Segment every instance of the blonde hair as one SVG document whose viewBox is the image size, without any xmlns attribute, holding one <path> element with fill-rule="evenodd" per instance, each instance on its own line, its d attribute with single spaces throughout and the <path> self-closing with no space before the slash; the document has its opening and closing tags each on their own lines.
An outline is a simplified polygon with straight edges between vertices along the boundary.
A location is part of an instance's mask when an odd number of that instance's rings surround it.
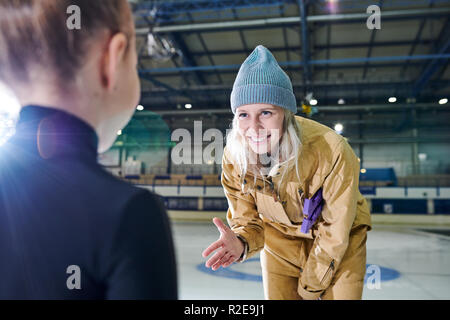
<svg viewBox="0 0 450 320">
<path fill-rule="evenodd" d="M 265 181 L 264 176 L 264 167 L 260 160 L 261 155 L 256 155 L 250 147 L 245 139 L 239 130 L 238 121 L 239 121 L 237 112 L 232 122 L 232 127 L 226 138 L 226 146 L 233 160 L 239 169 L 241 176 L 241 187 L 244 192 L 244 183 L 242 183 L 247 172 L 253 173 L 255 178 L 255 183 L 258 176 Z M 295 171 L 299 180 L 298 159 L 301 149 L 301 130 L 300 126 L 296 120 L 294 113 L 288 110 L 284 109 L 284 119 L 282 132 L 277 151 L 274 155 L 270 154 L 270 162 L 271 166 L 268 169 L 279 163 L 294 159 Z M 287 172 L 291 165 L 285 167 L 280 180 L 280 184 L 284 179 Z"/>
</svg>

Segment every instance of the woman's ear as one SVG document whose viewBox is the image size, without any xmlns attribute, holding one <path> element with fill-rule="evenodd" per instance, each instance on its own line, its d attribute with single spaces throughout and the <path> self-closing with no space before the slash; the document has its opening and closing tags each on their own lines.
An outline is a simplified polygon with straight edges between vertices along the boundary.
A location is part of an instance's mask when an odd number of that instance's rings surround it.
<svg viewBox="0 0 450 320">
<path fill-rule="evenodd" d="M 110 91 L 114 90 L 118 77 L 120 64 L 124 58 L 126 51 L 128 47 L 128 42 L 127 38 L 124 33 L 117 33 L 111 37 L 104 50 L 105 50 L 102 57 L 100 75 L 101 73 L 101 81 L 102 85 L 106 90 Z"/>
</svg>

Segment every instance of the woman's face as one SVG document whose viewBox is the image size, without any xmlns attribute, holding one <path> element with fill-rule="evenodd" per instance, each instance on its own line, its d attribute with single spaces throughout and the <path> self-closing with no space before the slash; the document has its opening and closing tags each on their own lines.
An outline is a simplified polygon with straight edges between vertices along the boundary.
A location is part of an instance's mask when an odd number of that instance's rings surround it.
<svg viewBox="0 0 450 320">
<path fill-rule="evenodd" d="M 238 120 L 239 130 L 242 135 L 256 154 L 269 154 L 277 148 L 283 132 L 284 110 L 280 107 L 267 104 L 253 104 L 249 105 L 244 105 L 236 109 L 236 116 Z"/>
</svg>

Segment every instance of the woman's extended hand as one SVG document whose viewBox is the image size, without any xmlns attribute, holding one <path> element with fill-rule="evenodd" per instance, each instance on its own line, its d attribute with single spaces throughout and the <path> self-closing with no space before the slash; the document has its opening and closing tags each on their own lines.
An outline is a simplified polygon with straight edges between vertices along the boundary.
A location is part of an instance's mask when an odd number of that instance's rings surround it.
<svg viewBox="0 0 450 320">
<path fill-rule="evenodd" d="M 234 233 L 230 228 L 223 223 L 221 219 L 217 218 L 214 218 L 213 221 L 220 233 L 220 238 L 203 251 L 202 256 L 205 258 L 215 251 L 217 252 L 205 263 L 206 267 L 211 267 L 214 271 L 221 267 L 227 267 L 236 261 L 240 258 L 245 248 L 243 243 Z"/>
</svg>

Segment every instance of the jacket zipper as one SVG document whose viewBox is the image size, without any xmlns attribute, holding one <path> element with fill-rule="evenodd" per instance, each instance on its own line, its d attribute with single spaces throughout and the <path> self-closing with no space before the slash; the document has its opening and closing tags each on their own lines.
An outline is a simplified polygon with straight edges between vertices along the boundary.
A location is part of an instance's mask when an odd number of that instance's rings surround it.
<svg viewBox="0 0 450 320">
<path fill-rule="evenodd" d="M 333 270 L 334 270 L 335 264 L 335 260 L 333 259 L 330 264 L 328 269 L 322 279 L 320 283 L 322 284 L 327 277 L 329 273 Z"/>
<path fill-rule="evenodd" d="M 274 184 L 273 182 L 269 180 L 268 183 L 269 183 L 273 198 L 275 202 L 278 202 L 279 201 L 279 197 L 277 193 L 276 193 L 274 188 Z"/>
</svg>

